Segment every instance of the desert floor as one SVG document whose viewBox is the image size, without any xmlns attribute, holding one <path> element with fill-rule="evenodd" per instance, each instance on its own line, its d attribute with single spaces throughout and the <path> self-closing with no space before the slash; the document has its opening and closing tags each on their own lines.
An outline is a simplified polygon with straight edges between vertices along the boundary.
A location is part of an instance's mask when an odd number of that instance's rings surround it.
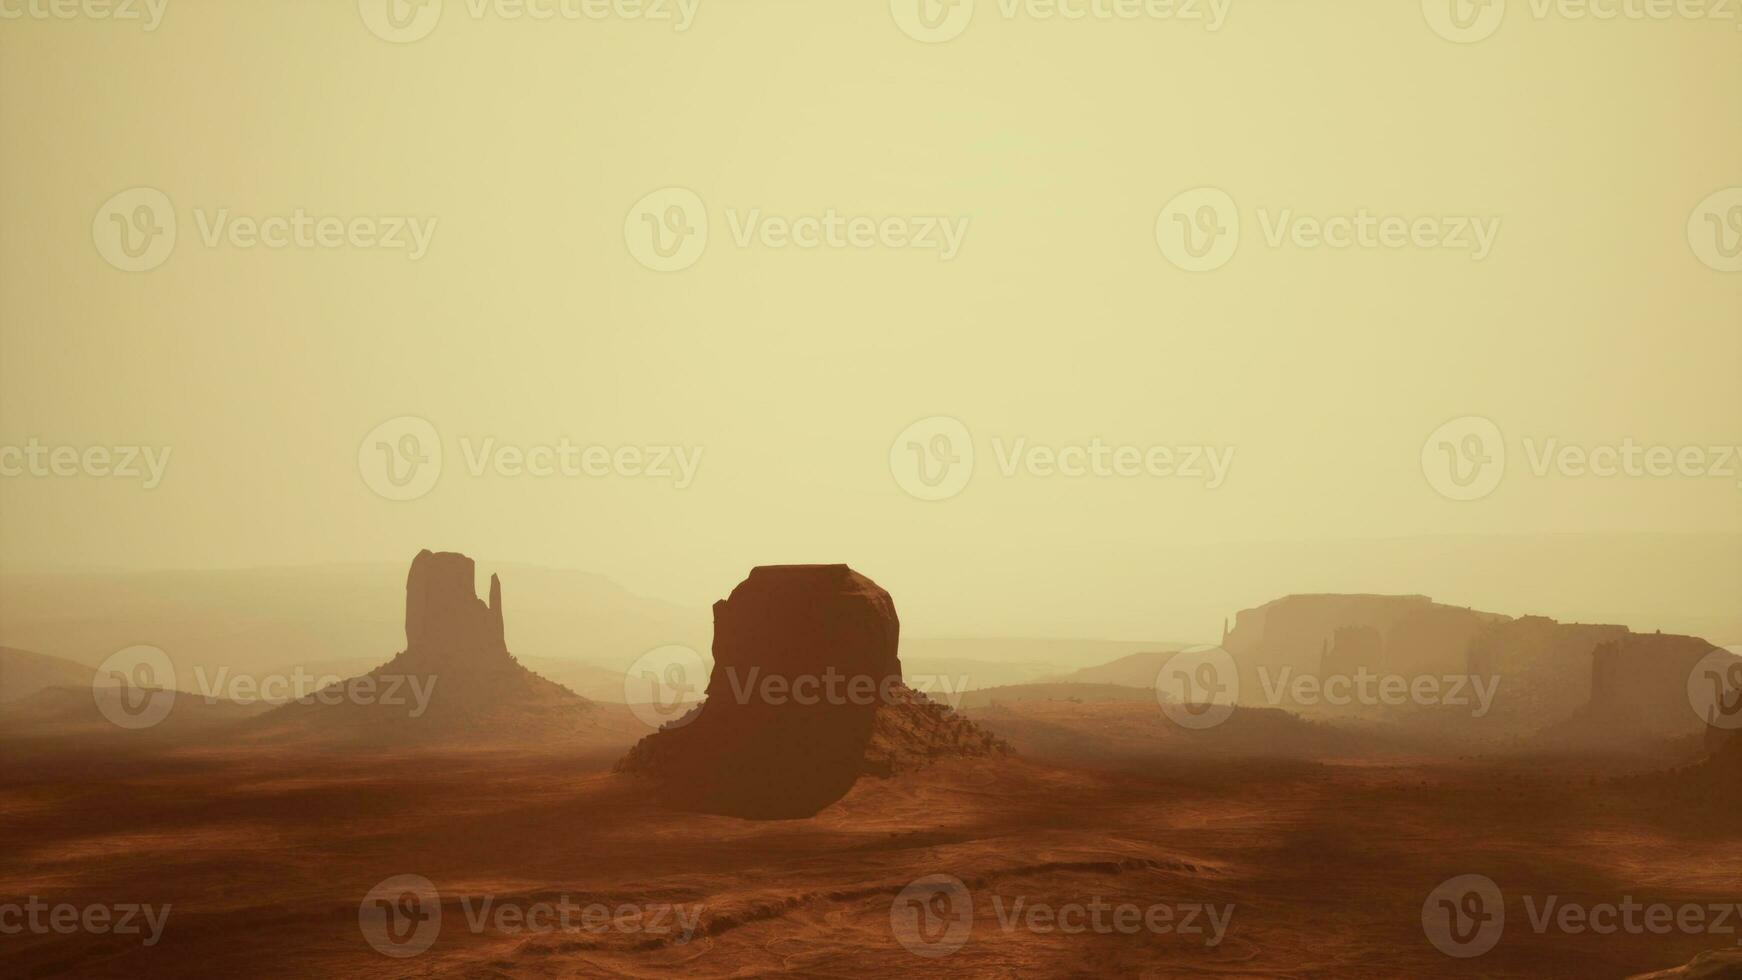
<svg viewBox="0 0 1742 980">
<path fill-rule="evenodd" d="M 610 773 L 611 753 L 558 756 L 511 752 L 334 754 L 213 748 L 137 751 L 116 740 L 100 744 L 16 747 L 0 755 L 0 902 L 170 904 L 160 943 L 147 948 L 139 935 L 0 935 L 7 976 L 646 976 L 809 976 L 1619 977 L 1683 963 L 1702 950 L 1736 944 L 1737 936 L 1536 932 L 1521 900 L 1698 903 L 1742 901 L 1742 817 L 1699 813 L 1616 775 L 1606 763 L 1361 758 L 1282 761 L 1165 757 L 1076 763 L 1026 754 L 994 764 L 947 763 L 892 780 L 863 779 L 847 797 L 810 820 L 759 822 L 660 811 L 636 781 Z M 1468 872 L 1490 876 L 1507 896 L 1507 930 L 1491 953 L 1463 961 L 1441 954 L 1424 938 L 1421 904 L 1439 882 Z M 1204 933 L 1036 930 L 1003 918 L 1018 898 L 1027 906 L 1075 903 L 1234 907 L 1219 943 Z M 441 892 L 440 933 L 425 953 L 399 959 L 375 952 L 359 927 L 358 904 L 378 881 L 407 873 L 424 876 Z M 918 957 L 895 940 L 890 906 L 910 881 L 939 873 L 962 879 L 974 897 L 967 943 L 946 957 Z M 595 919 L 568 932 L 468 924 L 488 896 L 496 909 L 550 903 L 700 907 L 693 938 L 679 943 L 676 926 Z"/>
</svg>

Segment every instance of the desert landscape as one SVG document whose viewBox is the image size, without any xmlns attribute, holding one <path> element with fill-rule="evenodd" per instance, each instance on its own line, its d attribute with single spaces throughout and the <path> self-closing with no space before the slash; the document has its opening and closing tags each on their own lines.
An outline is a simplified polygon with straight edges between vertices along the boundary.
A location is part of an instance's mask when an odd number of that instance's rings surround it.
<svg viewBox="0 0 1742 980">
<path fill-rule="evenodd" d="M 422 551 L 405 577 L 405 649 L 371 671 L 282 703 L 220 700 L 9 648 L 0 659 L 0 828 L 11 843 L 0 860 L 0 891 L 18 910 L 6 942 L 8 974 L 20 976 L 770 976 L 1725 977 L 1742 961 L 1742 735 L 1696 716 L 1688 691 L 1702 660 L 1718 655 L 1713 712 L 1742 713 L 1742 659 L 1697 640 L 1444 608 L 1421 596 L 1292 596 L 1238 613 L 1218 647 L 1144 651 L 1041 683 L 933 688 L 936 678 L 902 671 L 897 606 L 890 594 L 844 565 L 758 567 L 717 607 L 709 679 L 685 699 L 686 677 L 626 672 L 617 701 L 587 699 L 523 667 L 507 649 L 513 592 L 495 575 L 480 599 L 470 557 Z M 1263 692 L 1269 670 L 1499 677 L 1490 703 L 1446 692 L 1442 704 L 1319 704 L 1170 694 L 1171 671 L 1202 681 L 1205 650 L 1234 663 L 1219 679 Z M 1434 895 L 1470 874 L 1500 887 L 1504 933 L 1485 944 L 1482 919 L 1435 926 Z M 68 925 L 61 909 L 114 909 L 102 931 Z"/>
<path fill-rule="evenodd" d="M 1742 980 L 1742 0 L 0 0 L 0 980 L 521 979 Z"/>
</svg>

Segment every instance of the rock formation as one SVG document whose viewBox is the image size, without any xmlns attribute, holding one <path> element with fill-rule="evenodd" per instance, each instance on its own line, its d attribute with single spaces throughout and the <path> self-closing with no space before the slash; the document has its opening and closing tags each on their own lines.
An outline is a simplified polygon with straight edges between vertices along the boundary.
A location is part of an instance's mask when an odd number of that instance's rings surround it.
<svg viewBox="0 0 1742 980">
<path fill-rule="evenodd" d="M 1377 628 L 1369 625 L 1338 626 L 1324 645 L 1320 671 L 1327 675 L 1351 675 L 1360 670 L 1379 671 L 1386 661 L 1385 637 Z"/>
<path fill-rule="evenodd" d="M 1567 744 L 1634 743 L 1699 734 L 1704 724 L 1688 707 L 1688 671 L 1713 647 L 1696 637 L 1633 633 L 1624 626 L 1561 623 L 1543 616 L 1512 617 L 1435 603 L 1423 596 L 1296 595 L 1240 612 L 1223 643 L 1240 669 L 1242 700 L 1252 704 L 1266 689 L 1261 680 L 1267 673 L 1275 690 L 1281 669 L 1330 677 L 1364 671 L 1406 677 L 1467 675 L 1498 685 L 1489 712 L 1478 721 L 1466 710 L 1425 710 L 1415 705 L 1377 714 L 1398 721 L 1429 721 L 1437 727 L 1454 726 L 1466 735 L 1506 738 L 1548 733 Z M 1358 704 L 1342 708 L 1315 703 L 1313 711 L 1348 716 L 1366 715 Z M 1305 711 L 1286 701 L 1274 706 Z"/>
<path fill-rule="evenodd" d="M 1561 623 L 1548 617 L 1531 615 L 1490 625 L 1471 642 L 1468 652 L 1468 671 L 1482 677 L 1500 676 L 1502 687 L 1490 717 L 1493 727 L 1525 733 L 1560 724 L 1585 709 L 1591 698 L 1592 653 L 1597 647 L 1629 635 L 1625 626 Z"/>
<path fill-rule="evenodd" d="M 898 654 L 899 621 L 889 593 L 844 565 L 760 566 L 715 607 L 714 666 L 703 705 L 637 744 L 619 765 L 619 771 L 653 778 L 667 803 L 688 809 L 762 819 L 810 816 L 845 795 L 861 775 L 888 776 L 946 756 L 985 756 L 1008 751 L 999 740 L 903 684 Z"/>
<path fill-rule="evenodd" d="M 1742 731 L 1734 730 L 1723 730 L 1713 728 L 1709 737 L 1708 744 L 1714 772 L 1725 777 L 1730 783 L 1733 789 L 1742 789 Z"/>
<path fill-rule="evenodd" d="M 523 667 L 507 649 L 501 582 L 492 575 L 488 605 L 476 596 L 474 560 L 462 554 L 424 551 L 415 557 L 407 579 L 405 606 L 406 648 L 387 663 L 364 676 L 345 680 L 267 714 L 259 721 L 261 732 L 329 739 L 387 743 L 437 741 L 486 744 L 561 741 L 588 727 L 594 704 Z"/>
<path fill-rule="evenodd" d="M 1700 954 L 1684 966 L 1668 970 L 1635 976 L 1630 980 L 1742 980 L 1742 950 L 1730 949 L 1719 949 Z"/>
<path fill-rule="evenodd" d="M 1504 616 L 1440 604 L 1420 595 L 1292 595 L 1238 613 L 1223 643 L 1239 669 L 1242 703 L 1344 716 L 1374 715 L 1371 704 L 1334 705 L 1322 698 L 1309 705 L 1295 705 L 1285 680 L 1293 676 L 1352 677 L 1361 671 L 1377 675 L 1453 675 L 1465 673 L 1468 645 L 1483 629 L 1506 620 Z M 1280 691 L 1283 700 L 1273 704 L 1264 699 L 1267 691 Z M 1377 713 L 1408 716 L 1406 710 Z"/>
<path fill-rule="evenodd" d="M 1243 668 L 1261 665 L 1317 673 L 1324 671 L 1325 644 L 1342 628 L 1365 627 L 1381 637 L 1377 651 L 1361 646 L 1360 666 L 1387 672 L 1462 672 L 1468 643 L 1484 626 L 1506 620 L 1505 616 L 1438 604 L 1421 595 L 1292 595 L 1238 613 L 1223 645 Z"/>
<path fill-rule="evenodd" d="M 1616 737 L 1669 738 L 1704 734 L 1707 722 L 1694 711 L 1689 696 L 1689 680 L 1697 664 L 1715 649 L 1712 644 L 1699 638 L 1667 634 L 1629 634 L 1598 646 L 1592 653 L 1591 694 L 1588 710 L 1581 722 Z"/>
</svg>

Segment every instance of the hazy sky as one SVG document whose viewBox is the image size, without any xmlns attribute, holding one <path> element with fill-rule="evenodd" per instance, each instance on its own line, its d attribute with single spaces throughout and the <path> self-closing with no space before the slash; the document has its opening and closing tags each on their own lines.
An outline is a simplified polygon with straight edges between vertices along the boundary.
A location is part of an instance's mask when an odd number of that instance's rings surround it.
<svg viewBox="0 0 1742 980">
<path fill-rule="evenodd" d="M 1742 190 L 1742 102 L 1736 21 L 1592 20 L 1514 0 L 1492 36 L 1457 44 L 1414 2 L 1355 0 L 1333 5 L 1233 0 L 1220 24 L 1143 16 L 1046 19 L 1039 8 L 980 0 L 960 36 L 929 44 L 907 1 L 705 0 L 661 23 L 574 2 L 544 20 L 476 0 L 407 9 L 398 29 L 368 0 L 167 0 L 157 24 L 34 16 L 42 0 L 1 0 L 0 73 L 0 439 L 0 558 L 6 566 L 196 567 L 409 559 L 421 546 L 602 572 L 641 591 L 697 602 L 722 595 L 758 562 L 851 561 L 943 629 L 1167 634 L 1204 623 L 1159 617 L 1146 602 L 1227 606 L 1237 570 L 1219 570 L 1216 595 L 1192 595 L 1188 563 L 1230 542 L 1572 532 L 1742 533 L 1742 461 L 1705 450 L 1742 444 Z M 1706 548 L 1698 560 L 1565 570 L 1611 595 L 1739 595 L 1742 558 Z M 1326 571 L 1309 548 L 1286 548 L 1251 578 L 1273 593 L 1354 586 L 1420 592 L 1438 579 Z M 41 447 L 152 447 L 162 478 L 75 474 L 28 462 L 32 439 Z M 1507 455 L 1498 485 L 1429 479 L 1422 450 L 1476 467 L 1486 429 L 1441 424 L 1471 416 L 1491 420 Z M 1564 446 L 1626 446 L 1639 474 L 1598 477 L 1540 459 Z M 693 471 L 636 476 L 661 450 L 600 465 L 590 447 L 681 447 Z M 568 440 L 574 475 L 515 475 L 515 451 L 538 460 Z M 1499 551 L 1460 557 L 1459 581 L 1518 574 Z M 1021 446 L 1057 451 L 1102 473 L 1061 477 Z M 1672 476 L 1645 472 L 1647 450 L 1692 448 Z M 960 491 L 914 481 L 953 454 Z M 256 222 L 287 245 L 251 247 Z"/>
</svg>

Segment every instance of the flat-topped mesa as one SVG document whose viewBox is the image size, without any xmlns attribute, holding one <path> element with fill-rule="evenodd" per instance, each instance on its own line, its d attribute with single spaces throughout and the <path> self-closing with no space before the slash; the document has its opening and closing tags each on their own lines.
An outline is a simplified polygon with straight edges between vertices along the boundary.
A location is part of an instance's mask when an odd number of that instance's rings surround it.
<svg viewBox="0 0 1742 980">
<path fill-rule="evenodd" d="M 475 562 L 469 557 L 456 553 L 422 551 L 415 557 L 408 575 L 405 613 L 406 653 L 418 659 L 439 661 L 451 667 L 507 660 L 500 582 L 496 576 L 491 576 L 489 605 L 479 600 L 475 590 Z"/>
<path fill-rule="evenodd" d="M 1657 633 L 1645 634 L 1624 633 L 1616 639 L 1601 643 L 1590 653 L 1590 700 L 1585 713 L 1588 722 L 1609 737 L 1705 737 L 1709 721 L 1690 708 L 1689 681 L 1699 663 L 1716 649 L 1711 643 L 1696 637 Z"/>
<path fill-rule="evenodd" d="M 735 688 L 771 675 L 791 680 L 839 675 L 842 685 L 862 676 L 878 686 L 900 679 L 899 622 L 892 599 L 886 591 L 844 564 L 822 565 L 757 566 L 729 597 L 714 604 L 715 635 L 713 650 L 715 665 L 708 689 L 709 696 L 729 697 Z"/>
<path fill-rule="evenodd" d="M 898 616 L 889 593 L 844 565 L 759 566 L 715 607 L 714 667 L 703 704 L 682 719 L 641 740 L 618 766 L 620 771 L 656 778 L 666 802 L 684 808 L 757 819 L 810 817 L 846 794 L 861 775 L 888 776 L 950 756 L 991 756 L 1007 751 L 1006 745 L 901 683 Z"/>
</svg>

